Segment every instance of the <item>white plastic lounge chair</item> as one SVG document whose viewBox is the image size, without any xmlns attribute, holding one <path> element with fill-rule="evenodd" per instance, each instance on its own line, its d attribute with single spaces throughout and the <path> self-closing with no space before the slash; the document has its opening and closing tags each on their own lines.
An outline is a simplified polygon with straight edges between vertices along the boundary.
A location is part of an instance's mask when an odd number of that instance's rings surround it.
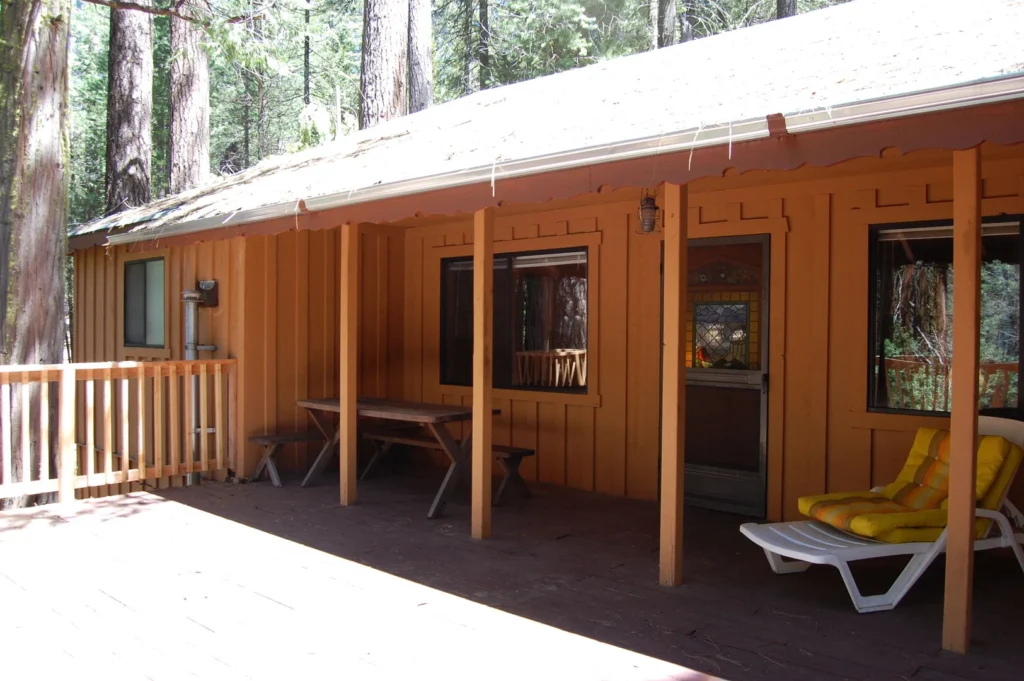
<svg viewBox="0 0 1024 681">
<path fill-rule="evenodd" d="M 816 520 L 762 524 L 746 523 L 739 530 L 752 541 L 763 548 L 773 571 L 777 574 L 804 572 L 813 564 L 832 565 L 839 570 L 854 605 L 859 613 L 891 610 L 896 606 L 939 554 L 945 551 L 948 530 L 944 530 L 935 542 L 887 543 L 844 532 Z M 1005 494 L 998 511 L 976 509 L 976 516 L 993 520 L 985 538 L 975 540 L 975 551 L 1008 547 L 1012 549 L 1020 565 L 1024 571 L 1024 534 L 1015 532 L 1012 520 L 1020 525 L 1024 520 L 1016 507 L 1006 499 Z M 885 594 L 863 596 L 855 581 L 848 565 L 852 561 L 900 555 L 910 556 L 909 563 Z M 992 417 L 979 417 L 978 434 L 997 435 L 1024 447 L 1024 422 Z"/>
</svg>

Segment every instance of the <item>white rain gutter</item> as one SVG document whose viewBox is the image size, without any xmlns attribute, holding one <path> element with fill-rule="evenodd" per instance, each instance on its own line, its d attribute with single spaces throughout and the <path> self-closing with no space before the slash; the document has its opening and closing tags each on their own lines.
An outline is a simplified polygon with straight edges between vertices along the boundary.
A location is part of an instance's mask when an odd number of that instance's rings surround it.
<svg viewBox="0 0 1024 681">
<path fill-rule="evenodd" d="M 300 203 L 304 203 L 307 211 L 312 212 L 467 185 L 490 182 L 592 165 L 709 147 L 729 145 L 769 137 L 767 119 L 762 117 L 611 144 L 595 146 L 499 164 L 482 166 L 446 174 L 427 176 L 263 207 L 231 214 L 174 224 L 164 228 L 148 229 L 109 235 L 108 242 L 115 245 L 175 236 L 301 214 Z M 1024 98 L 1024 75 L 1014 75 L 950 87 L 788 114 L 784 116 L 788 133 L 797 134 L 850 125 L 874 122 Z"/>
</svg>

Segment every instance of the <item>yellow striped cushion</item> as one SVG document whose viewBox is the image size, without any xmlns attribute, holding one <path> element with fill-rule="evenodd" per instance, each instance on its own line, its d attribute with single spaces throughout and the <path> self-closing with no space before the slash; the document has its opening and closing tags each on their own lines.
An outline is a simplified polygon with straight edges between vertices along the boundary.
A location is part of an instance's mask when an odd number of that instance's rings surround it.
<svg viewBox="0 0 1024 681">
<path fill-rule="evenodd" d="M 886 486 L 882 494 L 900 505 L 917 510 L 927 510 L 941 508 L 948 495 L 949 473 L 949 432 L 937 429 L 919 428 L 907 460 L 896 481 Z M 1009 452 L 1011 444 L 1000 436 L 982 436 L 978 438 L 977 461 L 976 499 L 982 499 L 993 484 Z"/>
<path fill-rule="evenodd" d="M 846 531 L 892 543 L 898 543 L 937 540 L 947 523 L 949 441 L 947 432 L 922 428 L 918 432 L 906 464 L 896 480 L 880 492 L 834 493 L 799 498 L 799 510 L 803 514 Z M 978 447 L 976 496 L 979 507 L 994 510 L 1000 505 L 1024 456 L 1024 450 L 1000 437 L 984 436 L 979 438 Z M 976 522 L 976 538 L 983 538 L 987 532 L 991 521 L 981 519 Z"/>
</svg>

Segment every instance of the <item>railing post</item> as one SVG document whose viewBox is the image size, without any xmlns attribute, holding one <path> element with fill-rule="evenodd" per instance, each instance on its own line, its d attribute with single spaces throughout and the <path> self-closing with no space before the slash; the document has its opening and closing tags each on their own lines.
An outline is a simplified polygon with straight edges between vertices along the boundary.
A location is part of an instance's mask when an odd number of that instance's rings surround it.
<svg viewBox="0 0 1024 681">
<path fill-rule="evenodd" d="M 61 370 L 59 388 L 59 409 L 58 476 L 58 503 L 69 502 L 75 500 L 75 479 L 77 464 L 77 454 L 75 440 L 76 398 L 76 381 L 75 366 L 66 364 Z"/>
</svg>

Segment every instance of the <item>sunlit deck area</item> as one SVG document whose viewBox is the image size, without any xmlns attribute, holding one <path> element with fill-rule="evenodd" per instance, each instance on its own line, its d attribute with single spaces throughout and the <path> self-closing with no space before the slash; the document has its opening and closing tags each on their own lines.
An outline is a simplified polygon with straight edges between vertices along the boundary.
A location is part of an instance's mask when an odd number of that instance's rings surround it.
<svg viewBox="0 0 1024 681">
<path fill-rule="evenodd" d="M 737 532 L 741 517 L 690 509 L 686 517 L 685 586 L 657 588 L 657 506 L 540 485 L 533 500 L 515 500 L 494 511 L 495 538 L 479 542 L 468 537 L 469 501 L 457 496 L 439 521 L 424 517 L 437 472 L 388 477 L 360 484 L 360 505 L 340 509 L 332 477 L 304 490 L 286 477 L 284 488 L 218 483 L 36 508 L 0 515 L 0 597 L 6 669 L 30 670 L 35 678 L 59 678 L 88 671 L 105 679 L 400 679 L 702 679 L 702 673 L 728 679 L 929 679 L 1018 679 L 1024 660 L 1017 625 L 1024 600 L 1014 559 L 995 550 L 978 556 L 972 653 L 964 657 L 939 652 L 944 567 L 938 562 L 895 611 L 857 616 L 834 569 L 822 568 L 791 576 L 772 575 L 760 551 Z M 862 579 L 886 584 L 899 566 L 867 566 Z"/>
</svg>

